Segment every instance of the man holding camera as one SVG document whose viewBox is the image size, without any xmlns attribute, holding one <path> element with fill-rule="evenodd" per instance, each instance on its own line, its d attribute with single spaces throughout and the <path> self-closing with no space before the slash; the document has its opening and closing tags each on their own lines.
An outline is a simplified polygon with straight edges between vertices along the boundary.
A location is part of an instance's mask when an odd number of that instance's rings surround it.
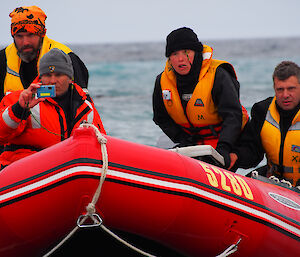
<svg viewBox="0 0 300 257">
<path fill-rule="evenodd" d="M 81 59 L 66 46 L 47 37 L 46 32 L 45 21 L 47 17 L 45 13 L 37 6 L 22 6 L 14 9 L 9 15 L 11 18 L 11 32 L 14 42 L 4 49 L 0 51 L 0 101 L 7 92 L 25 89 L 29 87 L 29 86 L 38 75 L 38 67 L 42 56 L 53 48 L 59 48 L 71 57 L 74 74 L 74 81 L 83 88 L 87 88 L 88 80 L 88 71 Z"/>
<path fill-rule="evenodd" d="M 92 100 L 83 90 L 80 86 L 73 82 L 74 72 L 70 56 L 59 49 L 53 48 L 41 58 L 39 66 L 39 76 L 27 89 L 20 91 L 15 91 L 5 96 L 0 103 L 0 144 L 4 144 L 4 150 L 0 157 L 1 169 L 11 163 L 64 140 L 72 135 L 75 130 L 83 120 L 93 124 L 99 128 L 100 132 L 106 134 L 99 115 Z M 56 97 L 37 98 L 36 94 L 42 85 L 47 85 L 50 89 L 54 84 Z"/>
</svg>

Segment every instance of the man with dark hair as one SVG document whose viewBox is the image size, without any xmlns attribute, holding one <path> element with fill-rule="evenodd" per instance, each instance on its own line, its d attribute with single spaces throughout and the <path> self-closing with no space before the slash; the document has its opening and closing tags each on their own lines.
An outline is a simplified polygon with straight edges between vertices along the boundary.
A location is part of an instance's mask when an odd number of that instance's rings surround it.
<svg viewBox="0 0 300 257">
<path fill-rule="evenodd" d="M 88 71 L 81 59 L 66 46 L 47 37 L 46 32 L 45 21 L 47 17 L 45 13 L 37 6 L 22 6 L 14 9 L 9 15 L 11 19 L 11 32 L 14 42 L 4 49 L 0 51 L 0 101 L 7 92 L 25 89 L 29 87 L 29 86 L 37 76 L 39 63 L 42 56 L 53 48 L 59 48 L 71 57 L 74 74 L 74 81 L 83 88 L 87 88 L 88 80 Z"/>
<path fill-rule="evenodd" d="M 187 146 L 201 144 L 208 144 L 215 148 L 224 157 L 225 167 L 229 167 L 230 161 L 229 154 L 248 119 L 248 115 L 245 109 L 241 106 L 239 98 L 239 86 L 233 66 L 226 61 L 216 60 L 212 58 L 213 51 L 211 47 L 202 44 L 192 29 L 184 27 L 173 31 L 167 36 L 166 43 L 166 53 L 167 61 L 165 69 L 162 73 L 157 76 L 153 96 L 153 111 L 154 115 L 153 120 L 174 143 L 178 143 L 178 146 Z"/>
<path fill-rule="evenodd" d="M 87 122 L 94 125 L 99 129 L 101 133 L 106 133 L 99 115 L 90 96 L 84 92 L 82 88 L 73 81 L 74 72 L 70 56 L 58 48 L 53 48 L 42 57 L 40 61 L 39 70 L 40 78 L 38 78 L 26 89 L 9 93 L 2 100 L 0 104 L 0 144 L 4 145 L 4 150 L 0 157 L 0 162 L 1 168 L 11 164 L 11 163 L 64 140 L 73 135 L 75 129 L 79 127 L 82 122 Z M 38 98 L 35 96 L 41 85 L 55 85 L 55 93 L 52 97 Z"/>
<path fill-rule="evenodd" d="M 260 175 L 267 176 L 274 175 L 281 179 L 283 178 L 289 181 L 295 186 L 300 186 L 300 91 L 300 67 L 292 61 L 284 61 L 276 66 L 273 75 L 273 83 L 275 95 L 253 105 L 251 112 L 251 120 L 246 126 L 239 141 L 238 147 L 230 155 L 231 159 L 231 163 L 230 167 L 235 166 L 243 168 L 249 168 L 257 166 L 263 158 L 265 153 L 269 164 L 264 169 L 260 169 Z"/>
</svg>

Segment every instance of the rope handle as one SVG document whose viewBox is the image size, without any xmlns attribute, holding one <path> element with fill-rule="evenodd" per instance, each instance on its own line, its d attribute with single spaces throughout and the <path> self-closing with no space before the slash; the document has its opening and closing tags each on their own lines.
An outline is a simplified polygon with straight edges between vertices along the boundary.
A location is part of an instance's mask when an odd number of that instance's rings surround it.
<svg viewBox="0 0 300 257">
<path fill-rule="evenodd" d="M 108 168 L 108 157 L 106 145 L 107 141 L 107 139 L 103 136 L 95 125 L 87 123 L 83 123 L 79 126 L 81 127 L 85 127 L 86 128 L 91 127 L 94 129 L 97 139 L 101 146 L 102 158 L 103 162 L 101 175 L 99 184 L 97 189 L 94 194 L 92 201 L 90 202 L 86 208 L 89 215 L 95 214 L 96 212 L 95 206 L 100 196 L 102 187 L 105 180 Z"/>
</svg>

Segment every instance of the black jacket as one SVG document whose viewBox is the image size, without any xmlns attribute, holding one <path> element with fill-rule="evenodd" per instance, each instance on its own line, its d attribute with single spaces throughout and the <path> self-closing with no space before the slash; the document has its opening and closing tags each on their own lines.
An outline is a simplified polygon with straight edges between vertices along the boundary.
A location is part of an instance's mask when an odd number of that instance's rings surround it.
<svg viewBox="0 0 300 257">
<path fill-rule="evenodd" d="M 269 98 L 254 104 L 251 110 L 251 119 L 246 125 L 238 141 L 237 147 L 233 150 L 238 156 L 238 160 L 236 164 L 239 168 L 249 168 L 257 166 L 262 160 L 264 156 L 264 151 L 261 140 L 260 135 L 261 130 L 270 104 L 271 104 L 273 97 L 269 97 Z"/>
<path fill-rule="evenodd" d="M 238 141 L 237 147 L 233 150 L 238 156 L 238 160 L 236 165 L 241 168 L 246 168 L 256 167 L 262 160 L 264 156 L 265 151 L 262 145 L 260 134 L 267 114 L 268 109 L 274 97 L 269 97 L 264 100 L 254 104 L 251 110 L 251 120 L 246 125 Z M 289 111 L 282 110 L 275 101 L 278 112 L 280 116 L 280 123 L 279 123 L 281 134 L 282 142 L 284 142 L 285 137 L 294 117 L 298 111 L 300 104 L 295 108 Z M 282 165 L 283 153 L 281 148 L 279 159 L 279 161 Z"/>
<path fill-rule="evenodd" d="M 223 121 L 217 148 L 226 148 L 226 152 L 230 151 L 235 143 L 241 132 L 242 116 L 242 109 L 239 98 L 239 82 L 224 69 L 222 65 L 217 68 L 213 87 L 211 92 L 213 101 L 218 109 L 218 114 L 222 117 Z M 156 77 L 156 80 L 153 95 L 153 114 L 154 112 L 153 120 L 174 143 L 182 143 L 190 141 L 191 135 L 187 133 L 177 124 L 173 120 L 169 115 L 163 103 L 161 86 L 160 82 L 161 74 Z M 194 90 L 195 86 L 189 89 L 191 94 Z"/>
<path fill-rule="evenodd" d="M 71 52 L 70 51 L 69 55 L 72 61 L 74 72 L 74 82 L 79 85 L 83 88 L 87 88 L 88 84 L 88 80 L 89 76 L 88 71 L 85 65 L 82 61 L 75 53 Z M 27 63 L 21 62 L 20 72 L 20 76 L 23 86 L 26 90 L 29 86 L 36 77 L 38 75 L 37 68 L 37 62 L 35 59 L 33 62 Z M 0 50 L 0 102 L 4 95 L 4 82 L 6 74 L 7 64 L 6 56 L 5 53 L 5 49 Z"/>
</svg>

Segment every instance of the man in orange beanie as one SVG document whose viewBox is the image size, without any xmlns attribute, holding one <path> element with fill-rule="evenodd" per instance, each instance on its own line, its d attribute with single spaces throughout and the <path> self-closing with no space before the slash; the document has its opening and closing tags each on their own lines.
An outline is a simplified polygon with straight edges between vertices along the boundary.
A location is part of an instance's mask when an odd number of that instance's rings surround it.
<svg viewBox="0 0 300 257">
<path fill-rule="evenodd" d="M 47 17 L 46 15 L 39 7 L 35 6 L 30 6 L 32 7 L 20 7 L 13 10 L 9 15 L 10 18 L 11 16 L 11 32 L 12 36 L 19 32 L 30 32 L 34 34 L 41 36 L 39 37 L 44 37 L 46 33 L 45 22 L 45 21 Z"/>
<path fill-rule="evenodd" d="M 70 56 L 74 71 L 74 81 L 83 88 L 87 88 L 88 80 L 88 71 L 85 65 L 81 60 L 71 49 L 64 45 L 51 39 L 46 36 L 46 30 L 45 21 L 47 17 L 43 10 L 36 6 L 22 6 L 14 9 L 9 15 L 11 19 L 11 32 L 14 42 L 4 49 L 0 51 L 0 101 L 7 92 L 26 89 L 38 75 L 38 69 L 40 60 L 42 56 L 53 48 L 58 48 Z"/>
</svg>

